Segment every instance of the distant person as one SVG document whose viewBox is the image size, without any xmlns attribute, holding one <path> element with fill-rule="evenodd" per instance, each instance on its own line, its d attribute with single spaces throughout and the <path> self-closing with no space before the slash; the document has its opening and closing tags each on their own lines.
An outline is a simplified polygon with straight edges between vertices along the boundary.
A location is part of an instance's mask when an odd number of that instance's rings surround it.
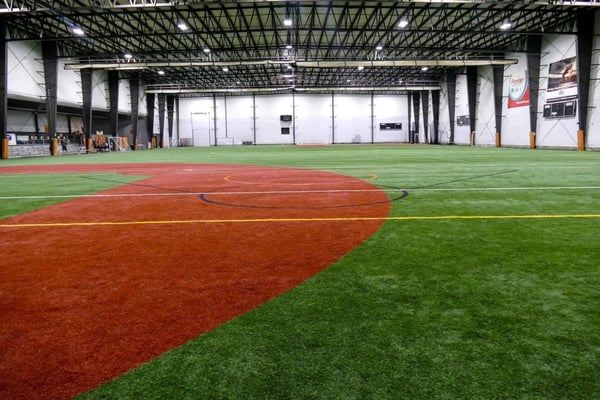
<svg viewBox="0 0 600 400">
<path fill-rule="evenodd" d="M 62 135 L 60 137 L 60 141 L 63 153 L 64 152 L 68 152 L 67 140 L 66 136 Z"/>
</svg>

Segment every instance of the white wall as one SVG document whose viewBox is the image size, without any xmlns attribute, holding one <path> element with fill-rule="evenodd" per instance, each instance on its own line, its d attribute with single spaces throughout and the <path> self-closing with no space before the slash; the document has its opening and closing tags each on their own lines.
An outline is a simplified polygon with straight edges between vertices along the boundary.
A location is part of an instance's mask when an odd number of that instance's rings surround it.
<svg viewBox="0 0 600 400">
<path fill-rule="evenodd" d="M 334 139 L 335 143 L 372 143 L 371 112 L 371 95 L 334 95 L 334 106 L 335 114 L 334 119 L 335 123 L 334 132 Z"/>
<path fill-rule="evenodd" d="M 297 94 L 294 96 L 295 104 L 295 144 L 327 144 L 332 143 L 332 98 L 330 94 L 311 95 L 307 94 Z"/>
<path fill-rule="evenodd" d="M 235 143 L 239 144 L 243 142 L 250 142 L 254 143 L 254 107 L 253 96 L 236 96 L 227 98 L 227 130 L 228 136 L 234 138 Z"/>
<path fill-rule="evenodd" d="M 23 98 L 29 98 L 33 100 L 45 100 L 45 92 L 41 44 L 38 42 L 7 42 L 7 73 L 8 77 L 7 82 L 7 92 L 9 96 Z"/>
<path fill-rule="evenodd" d="M 255 97 L 256 139 L 257 144 L 294 144 L 294 125 L 293 121 L 289 123 L 283 123 L 279 120 L 281 115 L 294 115 L 293 97 L 290 93 L 283 95 L 268 95 Z M 290 127 L 290 133 L 285 135 L 281 133 L 281 127 Z"/>
<path fill-rule="evenodd" d="M 212 97 L 200 97 L 196 98 L 183 98 L 179 100 L 180 109 L 179 112 L 179 125 L 180 129 L 179 134 L 179 139 L 188 139 L 192 141 L 194 146 L 206 146 L 214 144 L 214 106 Z M 155 119 L 154 132 L 158 134 L 158 109 L 155 112 Z"/>
<path fill-rule="evenodd" d="M 70 70 L 65 70 L 64 67 L 66 60 L 62 59 L 59 59 L 57 69 L 57 102 L 64 105 L 81 104 L 83 103 L 81 80 L 81 76 L 78 71 Z"/>
<path fill-rule="evenodd" d="M 225 97 L 216 97 L 217 110 L 214 110 L 212 97 L 186 98 L 180 99 L 180 138 L 192 138 L 190 115 L 197 112 L 210 113 L 213 126 L 216 122 L 218 142 L 225 137 L 234 138 L 234 143 L 239 144 L 248 141 L 258 144 L 319 144 L 342 143 L 408 142 L 408 113 L 406 96 L 379 95 L 373 96 L 373 104 L 371 95 L 323 94 L 280 94 L 278 95 L 257 95 Z M 401 123 L 403 129 L 381 130 L 379 123 Z M 214 129 L 206 142 L 195 140 L 195 144 L 214 145 Z M 281 115 L 291 115 L 294 119 L 290 122 L 281 122 Z M 289 134 L 282 134 L 282 127 L 289 127 Z"/>
<path fill-rule="evenodd" d="M 578 121 L 577 116 L 565 118 L 543 118 L 543 110 L 548 98 L 548 84 L 549 68 L 550 64 L 572 57 L 575 57 L 577 52 L 576 39 L 575 35 L 547 35 L 542 37 L 542 46 L 540 66 L 540 85 L 538 105 L 538 116 L 536 138 L 536 147 L 545 148 L 577 148 L 577 141 Z"/>
<path fill-rule="evenodd" d="M 118 89 L 118 109 L 120 112 L 129 113 L 131 112 L 131 95 L 130 84 L 129 80 L 124 79 L 120 79 Z"/>
<path fill-rule="evenodd" d="M 388 142 L 408 142 L 408 121 L 407 96 L 375 95 L 373 98 L 373 140 L 375 143 Z M 380 123 L 402 123 L 402 129 L 384 130 L 380 129 Z"/>
<path fill-rule="evenodd" d="M 109 100 L 108 96 L 109 92 L 108 87 L 108 76 L 106 71 L 100 71 L 94 70 L 92 74 L 92 108 L 95 109 L 109 110 Z"/>
<path fill-rule="evenodd" d="M 490 65 L 485 67 L 479 67 L 477 71 L 476 111 L 475 132 L 475 143 L 479 146 L 495 146 L 496 138 L 496 126 L 494 100 L 495 102 L 494 90 L 493 69 Z"/>
</svg>

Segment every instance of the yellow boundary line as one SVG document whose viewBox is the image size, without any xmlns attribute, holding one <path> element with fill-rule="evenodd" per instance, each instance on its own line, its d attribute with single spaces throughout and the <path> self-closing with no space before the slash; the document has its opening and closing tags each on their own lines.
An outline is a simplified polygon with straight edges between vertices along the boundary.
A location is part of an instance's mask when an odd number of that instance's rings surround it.
<svg viewBox="0 0 600 400">
<path fill-rule="evenodd" d="M 218 224 L 251 223 L 312 222 L 345 222 L 368 221 L 418 221 L 441 220 L 479 220 L 490 219 L 497 220 L 520 219 L 555 219 L 600 218 L 600 214 L 569 214 L 545 215 L 490 215 L 486 216 L 482 215 L 468 216 L 453 215 L 445 216 L 413 216 L 367 217 L 309 218 L 272 218 L 250 219 L 206 219 L 184 220 L 167 220 L 123 221 L 74 222 L 38 223 L 30 223 L 0 224 L 0 228 L 18 228 L 41 227 L 73 227 L 106 226 L 145 225 L 167 225 L 190 224 Z"/>
</svg>

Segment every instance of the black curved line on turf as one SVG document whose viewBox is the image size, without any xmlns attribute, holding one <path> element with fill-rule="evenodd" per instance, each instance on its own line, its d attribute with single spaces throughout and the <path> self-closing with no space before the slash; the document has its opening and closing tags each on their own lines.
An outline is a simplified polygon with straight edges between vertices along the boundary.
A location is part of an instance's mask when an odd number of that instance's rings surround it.
<svg viewBox="0 0 600 400">
<path fill-rule="evenodd" d="M 281 206 L 266 206 L 254 205 L 238 204 L 218 201 L 207 198 L 207 196 L 211 194 L 211 192 L 205 192 L 200 194 L 199 197 L 203 202 L 210 204 L 221 205 L 240 208 L 265 209 L 292 210 L 311 210 L 332 209 L 356 207 L 369 206 L 390 203 L 407 197 L 409 193 L 407 190 L 401 190 L 401 195 L 394 198 L 381 201 L 366 203 L 347 204 L 326 206 L 317 206 L 311 207 L 307 206 L 303 207 Z"/>
</svg>

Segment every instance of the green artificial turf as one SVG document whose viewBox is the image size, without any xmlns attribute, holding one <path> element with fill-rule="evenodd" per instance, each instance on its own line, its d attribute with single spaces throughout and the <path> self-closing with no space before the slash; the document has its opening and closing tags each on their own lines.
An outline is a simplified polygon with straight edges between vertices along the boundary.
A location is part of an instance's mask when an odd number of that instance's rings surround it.
<svg viewBox="0 0 600 400">
<path fill-rule="evenodd" d="M 0 161 L 0 187 L 2 191 L 0 195 L 0 218 L 4 218 L 33 210 L 53 204 L 114 187 L 141 179 L 142 177 L 120 175 L 113 173 L 80 173 L 76 174 L 66 173 L 38 174 L 2 174 L 2 167 L 5 163 Z"/>
<path fill-rule="evenodd" d="M 35 163 L 50 162 L 194 162 L 275 165 L 318 169 L 365 178 L 376 175 L 374 182 L 395 198 L 399 190 L 408 190 L 409 196 L 393 203 L 390 217 L 376 234 L 327 269 L 275 299 L 106 384 L 80 396 L 86 399 L 600 399 L 600 171 L 600 153 L 544 150 L 479 148 L 451 146 L 381 146 L 282 147 L 254 146 L 158 150 L 30 160 Z"/>
</svg>

